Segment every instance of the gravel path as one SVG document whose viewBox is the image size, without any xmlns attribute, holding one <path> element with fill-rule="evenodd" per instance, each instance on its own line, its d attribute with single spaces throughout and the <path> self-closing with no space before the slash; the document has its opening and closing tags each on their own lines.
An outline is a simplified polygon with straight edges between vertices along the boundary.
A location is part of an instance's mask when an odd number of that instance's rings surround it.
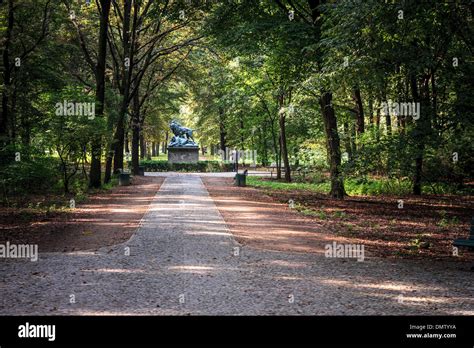
<svg viewBox="0 0 474 348">
<path fill-rule="evenodd" d="M 198 175 L 176 174 L 168 174 L 135 235 L 126 243 L 102 249 L 97 252 L 43 253 L 37 262 L 7 259 L 0 260 L 0 314 L 51 314 L 85 314 L 98 315 L 109 314 L 200 315 L 285 314 L 330 315 L 459 314 L 474 315 L 474 274 L 460 269 L 455 263 L 370 259 L 360 262 L 354 260 L 329 258 L 316 254 L 288 253 L 259 250 L 239 245 L 233 238 Z"/>
</svg>

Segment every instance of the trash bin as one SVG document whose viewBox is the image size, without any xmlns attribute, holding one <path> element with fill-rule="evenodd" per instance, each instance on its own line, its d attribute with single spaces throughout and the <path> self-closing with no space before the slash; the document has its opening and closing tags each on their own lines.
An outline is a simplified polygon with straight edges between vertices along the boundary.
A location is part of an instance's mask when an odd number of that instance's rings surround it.
<svg viewBox="0 0 474 348">
<path fill-rule="evenodd" d="M 144 166 L 139 166 L 139 171 L 138 169 L 139 174 L 137 175 L 141 176 L 144 176 L 145 168 Z"/>
<path fill-rule="evenodd" d="M 119 176 L 119 186 L 126 186 L 130 185 L 130 173 L 120 173 Z"/>
<path fill-rule="evenodd" d="M 242 187 L 246 186 L 246 174 L 241 174 L 237 173 L 234 178 L 235 184 L 235 186 L 239 186 Z"/>
</svg>

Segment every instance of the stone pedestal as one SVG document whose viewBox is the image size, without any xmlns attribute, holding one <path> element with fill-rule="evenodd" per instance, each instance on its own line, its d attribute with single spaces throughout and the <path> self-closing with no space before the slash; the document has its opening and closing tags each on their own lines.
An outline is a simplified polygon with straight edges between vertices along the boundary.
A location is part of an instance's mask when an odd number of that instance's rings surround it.
<svg viewBox="0 0 474 348">
<path fill-rule="evenodd" d="M 199 158 L 199 147 L 168 147 L 168 163 L 197 163 Z"/>
</svg>

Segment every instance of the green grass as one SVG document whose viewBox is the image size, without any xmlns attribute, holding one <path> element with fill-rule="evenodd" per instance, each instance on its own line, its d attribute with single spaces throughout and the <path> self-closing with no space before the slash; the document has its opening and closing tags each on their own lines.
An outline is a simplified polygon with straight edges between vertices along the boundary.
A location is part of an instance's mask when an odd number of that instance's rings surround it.
<svg viewBox="0 0 474 348">
<path fill-rule="evenodd" d="M 309 216 L 316 217 L 322 220 L 324 220 L 327 218 L 327 214 L 322 210 L 314 210 L 307 207 L 303 205 L 299 204 L 295 204 L 294 209 L 304 215 Z"/>
<path fill-rule="evenodd" d="M 167 159 L 167 154 L 160 153 L 159 156 L 154 156 L 153 155 L 152 160 L 167 160 L 168 158 Z"/>
<path fill-rule="evenodd" d="M 396 180 L 398 179 L 387 179 L 349 178 L 344 181 L 345 189 L 348 195 L 354 196 L 392 195 L 408 195 L 412 193 L 412 185 L 410 180 L 406 179 Z M 325 181 L 312 183 L 293 182 L 289 183 L 272 180 L 266 180 L 262 177 L 248 176 L 247 181 L 248 185 L 258 187 L 274 190 L 299 190 L 327 194 L 330 190 L 330 182 L 326 179 Z M 430 185 L 423 185 L 423 192 L 429 194 L 461 194 L 466 192 L 457 191 L 454 187 L 444 184 L 432 184 Z"/>
<path fill-rule="evenodd" d="M 276 190 L 302 190 L 316 192 L 325 193 L 329 192 L 330 186 L 329 182 L 320 183 L 316 184 L 306 183 L 302 183 L 294 182 L 290 183 L 275 181 L 265 180 L 260 177 L 248 176 L 247 179 L 247 184 L 252 186 L 271 189 Z"/>
</svg>

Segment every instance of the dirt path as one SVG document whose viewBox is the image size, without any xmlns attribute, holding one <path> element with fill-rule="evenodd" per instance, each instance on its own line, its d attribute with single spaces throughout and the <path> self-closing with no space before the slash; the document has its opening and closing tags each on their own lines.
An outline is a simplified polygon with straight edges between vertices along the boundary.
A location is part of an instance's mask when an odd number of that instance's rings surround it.
<svg viewBox="0 0 474 348">
<path fill-rule="evenodd" d="M 217 177 L 202 177 L 206 187 L 224 218 L 229 228 L 240 243 L 262 249 L 277 251 L 324 253 L 324 245 L 335 240 L 341 243 L 348 242 L 347 239 L 324 233 L 323 225 L 287 209 L 284 205 L 266 196 L 259 190 L 249 187 L 233 187 L 231 178 Z"/>
<path fill-rule="evenodd" d="M 457 238 L 465 238 L 468 234 L 473 204 L 467 199 L 456 197 L 403 197 L 405 209 L 397 209 L 397 197 L 349 197 L 343 201 L 329 199 L 324 195 L 303 191 L 274 191 L 251 187 L 233 187 L 231 178 L 206 176 L 203 180 L 230 229 L 239 241 L 248 245 L 260 248 L 283 251 L 320 252 L 328 240 L 343 243 L 360 243 L 366 246 L 365 252 L 369 256 L 398 259 L 402 258 L 419 259 L 441 259 L 449 261 L 472 261 L 472 254 L 460 249 L 457 257 L 453 256 L 452 241 Z M 304 208 L 303 212 L 289 208 L 288 200 L 292 200 Z M 446 225 L 440 225 L 440 212 L 445 214 Z M 455 219 L 457 224 L 451 224 Z"/>
</svg>

